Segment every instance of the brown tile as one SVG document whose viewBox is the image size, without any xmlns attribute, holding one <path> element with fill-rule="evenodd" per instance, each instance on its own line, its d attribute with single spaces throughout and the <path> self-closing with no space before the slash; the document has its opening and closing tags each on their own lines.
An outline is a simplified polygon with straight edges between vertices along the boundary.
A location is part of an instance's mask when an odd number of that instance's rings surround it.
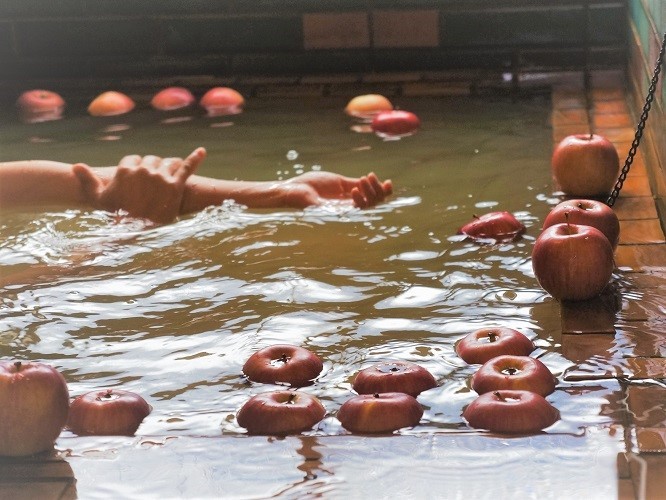
<svg viewBox="0 0 666 500">
<path fill-rule="evenodd" d="M 584 363 L 592 359 L 609 362 L 612 358 L 616 349 L 615 334 L 564 334 L 562 337 L 562 355 L 567 359 L 575 363 Z"/>
<path fill-rule="evenodd" d="M 640 457 L 644 459 L 647 466 L 647 481 L 644 498 L 648 500 L 664 500 L 664 492 L 666 492 L 666 455 L 651 455 L 645 454 Z"/>
<path fill-rule="evenodd" d="M 621 196 L 635 196 L 639 197 L 648 196 L 652 196 L 652 193 L 648 177 L 635 174 L 630 172 L 623 185 L 621 191 Z"/>
<path fill-rule="evenodd" d="M 580 90 L 558 89 L 554 89 L 552 93 L 552 107 L 555 109 L 562 109 L 579 108 L 586 109 L 587 105 L 586 97 L 584 91 Z"/>
<path fill-rule="evenodd" d="M 666 339 L 662 331 L 652 328 L 648 322 L 634 322 L 620 325 L 615 339 L 617 352 L 624 357 L 666 357 Z"/>
<path fill-rule="evenodd" d="M 643 244 L 666 243 L 659 219 L 646 219 L 638 220 L 620 221 L 620 245 L 629 244 Z M 666 265 L 666 262 L 662 262 L 662 265 Z"/>
<path fill-rule="evenodd" d="M 596 132 L 602 135 L 606 135 L 606 129 L 631 128 L 633 132 L 633 121 L 628 113 L 605 113 L 603 114 L 594 114 L 593 121 Z"/>
<path fill-rule="evenodd" d="M 639 197 L 620 196 L 617 199 L 613 207 L 616 214 L 620 220 L 653 219 L 658 217 L 655 203 L 653 198 L 649 196 Z"/>
<path fill-rule="evenodd" d="M 625 100 L 626 96 L 624 88 L 614 87 L 609 88 L 596 88 L 592 90 L 592 97 L 594 101 L 610 101 Z"/>
<path fill-rule="evenodd" d="M 304 13 L 303 18 L 303 28 L 304 46 L 305 50 L 314 49 L 337 49 L 370 48 L 370 33 L 368 15 L 365 11 L 358 12 L 326 13 Z"/>
<path fill-rule="evenodd" d="M 597 380 L 619 378 L 630 380 L 638 380 L 662 378 L 666 378 L 666 358 L 655 358 L 644 357 L 640 358 L 631 358 L 617 359 L 612 365 L 600 366 L 596 363 L 592 364 L 583 363 L 574 366 L 566 370 L 563 379 L 567 381 Z"/>
<path fill-rule="evenodd" d="M 633 483 L 631 479 L 618 479 L 618 500 L 635 500 L 634 489 Z"/>
<path fill-rule="evenodd" d="M 593 109 L 595 114 L 629 114 L 629 108 L 624 98 L 620 99 L 608 100 L 595 100 L 593 103 Z"/>
<path fill-rule="evenodd" d="M 551 122 L 554 127 L 572 125 L 588 125 L 588 114 L 586 108 L 562 108 L 552 110 Z"/>
<path fill-rule="evenodd" d="M 50 480 L 58 478 L 73 478 L 73 472 L 70 465 L 65 460 L 45 461 L 40 461 L 37 459 L 3 459 L 0 463 L 0 482 L 10 481 L 45 480 Z"/>
<path fill-rule="evenodd" d="M 620 128 L 605 128 L 604 131 L 601 135 L 605 137 L 610 141 L 614 143 L 618 143 L 623 142 L 632 141 L 635 135 L 635 130 L 631 127 L 622 127 Z M 619 156 L 624 160 L 623 155 Z"/>
<path fill-rule="evenodd" d="M 0 483 L 0 498 L 4 499 L 21 500 L 60 500 L 63 496 L 70 485 L 70 483 L 59 481 L 53 482 L 18 483 Z"/>
<path fill-rule="evenodd" d="M 626 364 L 626 370 L 625 374 L 628 379 L 632 380 L 649 379 L 666 378 L 666 358 L 654 358 L 643 357 L 639 358 L 628 358 L 625 360 Z M 659 399 L 663 402 L 666 398 L 666 392 L 661 391 L 663 399 Z"/>
<path fill-rule="evenodd" d="M 618 246 L 615 252 L 615 262 L 617 267 L 624 271 L 641 272 L 654 267 L 663 267 L 666 260 L 666 244 L 650 244 L 646 245 L 622 245 Z"/>
<path fill-rule="evenodd" d="M 562 332 L 570 334 L 589 333 L 615 333 L 615 328 L 616 314 L 620 307 L 620 301 L 618 297 L 611 293 L 605 293 L 600 296 L 589 300 L 581 301 L 561 301 L 561 312 Z"/>
<path fill-rule="evenodd" d="M 559 143 L 561 140 L 570 135 L 581 134 L 589 134 L 589 127 L 585 124 L 579 124 L 577 125 L 565 125 L 553 127 L 553 133 L 552 135 L 554 143 Z"/>
<path fill-rule="evenodd" d="M 629 385 L 626 390 L 627 398 L 627 403 L 631 418 L 633 424 L 640 427 L 660 427 L 664 428 L 666 425 L 666 409 L 663 404 L 666 400 L 666 388 L 655 386 L 649 386 Z"/>
<path fill-rule="evenodd" d="M 662 427 L 663 428 L 640 428 L 636 430 L 636 438 L 639 452 L 644 453 L 666 453 L 666 428 Z"/>
<path fill-rule="evenodd" d="M 434 9 L 428 10 L 420 9 L 418 10 L 377 10 L 372 12 L 373 31 L 372 29 L 374 47 L 383 48 L 434 47 L 438 47 L 440 40 L 439 11 Z"/>
</svg>

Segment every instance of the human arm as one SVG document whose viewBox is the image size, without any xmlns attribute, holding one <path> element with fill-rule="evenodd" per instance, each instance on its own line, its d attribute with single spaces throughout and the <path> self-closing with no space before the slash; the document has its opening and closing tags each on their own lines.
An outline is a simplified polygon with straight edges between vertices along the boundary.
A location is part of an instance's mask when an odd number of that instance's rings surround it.
<svg viewBox="0 0 666 500">
<path fill-rule="evenodd" d="M 347 201 L 360 208 L 367 208 L 382 202 L 392 194 L 393 186 L 390 180 L 380 181 L 374 173 L 357 178 L 348 177 L 329 172 L 309 172 L 284 181 L 233 181 L 196 176 L 190 178 L 183 197 L 182 214 L 197 211 L 209 206 L 220 204 L 223 200 L 231 199 L 250 208 L 302 208 L 319 205 L 331 199 Z"/>
<path fill-rule="evenodd" d="M 72 169 L 79 181 L 86 200 L 93 206 L 111 211 L 124 210 L 131 216 L 148 219 L 158 223 L 167 223 L 172 221 L 180 212 L 187 181 L 206 156 L 205 148 L 198 148 L 185 158 L 162 158 L 151 155 L 143 157 L 136 155 L 126 156 L 121 160 L 110 181 L 103 179 L 94 169 L 83 163 L 73 164 Z"/>
</svg>

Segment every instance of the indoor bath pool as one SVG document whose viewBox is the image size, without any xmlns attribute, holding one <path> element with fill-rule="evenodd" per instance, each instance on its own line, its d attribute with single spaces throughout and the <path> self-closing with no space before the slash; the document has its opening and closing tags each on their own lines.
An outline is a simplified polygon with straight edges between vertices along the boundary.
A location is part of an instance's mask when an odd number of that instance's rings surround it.
<svg viewBox="0 0 666 500">
<path fill-rule="evenodd" d="M 617 495 L 616 458 L 624 450 L 621 393 L 616 379 L 565 381 L 563 376 L 574 363 L 561 348 L 559 305 L 539 287 L 532 271 L 530 253 L 546 213 L 560 200 L 553 191 L 550 169 L 552 145 L 549 96 L 539 95 L 517 99 L 497 97 L 443 99 L 395 97 L 394 105 L 417 114 L 423 127 L 414 135 L 393 141 L 352 130 L 353 120 L 343 113 L 347 97 L 249 98 L 243 114 L 210 118 L 198 110 L 168 116 L 143 106 L 124 116 L 99 118 L 72 107 L 63 120 L 27 125 L 6 112 L 0 123 L 0 160 L 43 159 L 114 166 L 127 153 L 185 156 L 197 146 L 205 146 L 209 156 L 197 173 L 218 178 L 253 180 L 285 179 L 316 169 L 357 176 L 373 171 L 394 181 L 395 191 L 387 202 L 363 211 L 338 202 L 301 210 L 251 210 L 230 200 L 160 227 L 82 207 L 55 206 L 5 211 L 0 220 L 0 358 L 49 362 L 65 376 L 72 397 L 97 389 L 118 388 L 140 393 L 153 407 L 134 437 L 79 437 L 65 429 L 55 445 L 63 464 L 70 468 L 80 498 L 105 498 L 334 497 L 503 498 L 521 491 L 521 498 L 613 498 Z M 456 342 L 475 329 L 497 326 L 513 327 L 535 341 L 534 353 L 558 379 L 555 392 L 546 398 L 560 411 L 561 420 L 536 435 L 505 437 L 470 428 L 461 413 L 476 397 L 470 381 L 478 366 L 465 363 L 455 353 Z M 312 385 L 297 390 L 318 397 L 327 416 L 311 430 L 284 438 L 247 435 L 235 415 L 248 398 L 278 386 L 247 381 L 241 367 L 255 351 L 274 344 L 292 344 L 312 350 L 323 360 L 324 369 Z M 336 418 L 337 411 L 354 393 L 351 382 L 358 371 L 380 361 L 410 361 L 433 373 L 437 386 L 418 395 L 424 412 L 419 425 L 378 437 L 349 433 Z M 511 211 L 527 228 L 518 241 L 493 244 L 473 242 L 455 233 L 475 216 L 494 211 Z"/>
</svg>

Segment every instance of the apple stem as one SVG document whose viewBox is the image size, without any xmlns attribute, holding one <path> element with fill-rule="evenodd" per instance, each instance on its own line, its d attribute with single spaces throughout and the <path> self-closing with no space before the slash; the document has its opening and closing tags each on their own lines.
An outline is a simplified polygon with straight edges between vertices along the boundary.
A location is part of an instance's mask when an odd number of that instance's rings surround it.
<svg viewBox="0 0 666 500">
<path fill-rule="evenodd" d="M 589 140 L 592 140 L 594 136 L 594 132 L 590 132 L 590 135 Z"/>
<path fill-rule="evenodd" d="M 21 370 L 22 366 L 22 362 L 21 361 L 17 361 L 13 363 L 15 364 L 14 365 L 17 371 L 17 372 Z"/>
<path fill-rule="evenodd" d="M 475 219 L 479 219 L 480 217 L 476 214 L 472 214 L 472 217 Z"/>
<path fill-rule="evenodd" d="M 506 373 L 507 371 L 508 375 L 515 375 L 518 371 L 517 369 L 510 367 L 511 368 L 507 368 Z"/>
<path fill-rule="evenodd" d="M 106 394 L 102 397 L 107 398 L 111 398 L 112 396 L 112 389 L 107 389 Z"/>
<path fill-rule="evenodd" d="M 284 352 L 279 359 L 279 361 L 284 362 L 282 363 L 287 363 L 288 359 L 287 355 Z"/>
<path fill-rule="evenodd" d="M 373 396 L 374 398 L 378 398 L 380 397 L 379 393 L 374 393 Z"/>
<path fill-rule="evenodd" d="M 493 394 L 496 398 L 497 397 L 500 401 L 505 402 L 506 400 L 503 396 L 499 391 L 494 391 Z"/>
<path fill-rule="evenodd" d="M 296 399 L 296 394 L 294 393 L 292 393 L 287 401 L 287 404 L 293 404 L 295 399 Z"/>
<path fill-rule="evenodd" d="M 489 342 L 491 342 L 492 343 L 497 341 L 497 336 L 495 332 L 490 332 L 488 335 Z"/>
</svg>

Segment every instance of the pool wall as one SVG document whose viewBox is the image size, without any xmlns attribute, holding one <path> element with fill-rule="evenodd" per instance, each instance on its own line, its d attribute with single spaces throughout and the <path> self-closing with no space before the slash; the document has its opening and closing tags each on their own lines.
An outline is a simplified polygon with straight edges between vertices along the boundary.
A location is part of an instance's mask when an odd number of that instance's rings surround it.
<svg viewBox="0 0 666 500">
<path fill-rule="evenodd" d="M 644 104 L 666 28 L 666 2 L 659 0 L 630 0 L 630 49 L 628 79 L 632 101 L 638 117 Z M 664 101 L 666 97 L 666 87 L 664 83 L 664 71 L 662 66 L 662 71 L 653 103 L 648 118 L 645 135 L 648 139 L 646 147 L 641 148 L 648 158 L 648 164 L 655 166 L 650 170 L 652 189 L 655 195 L 663 226 L 666 219 L 666 138 L 663 133 L 666 128 L 666 117 L 664 111 Z"/>
<path fill-rule="evenodd" d="M 104 80 L 115 82 L 130 78 L 184 78 L 204 75 L 222 78 L 243 75 L 290 75 L 401 71 L 432 71 L 468 68 L 552 70 L 579 69 L 587 65 L 597 68 L 620 68 L 626 60 L 626 1 L 590 0 L 315 0 L 165 0 L 158 2 L 79 0 L 5 0 L 0 3 L 0 59 L 5 87 L 33 81 Z"/>
</svg>

